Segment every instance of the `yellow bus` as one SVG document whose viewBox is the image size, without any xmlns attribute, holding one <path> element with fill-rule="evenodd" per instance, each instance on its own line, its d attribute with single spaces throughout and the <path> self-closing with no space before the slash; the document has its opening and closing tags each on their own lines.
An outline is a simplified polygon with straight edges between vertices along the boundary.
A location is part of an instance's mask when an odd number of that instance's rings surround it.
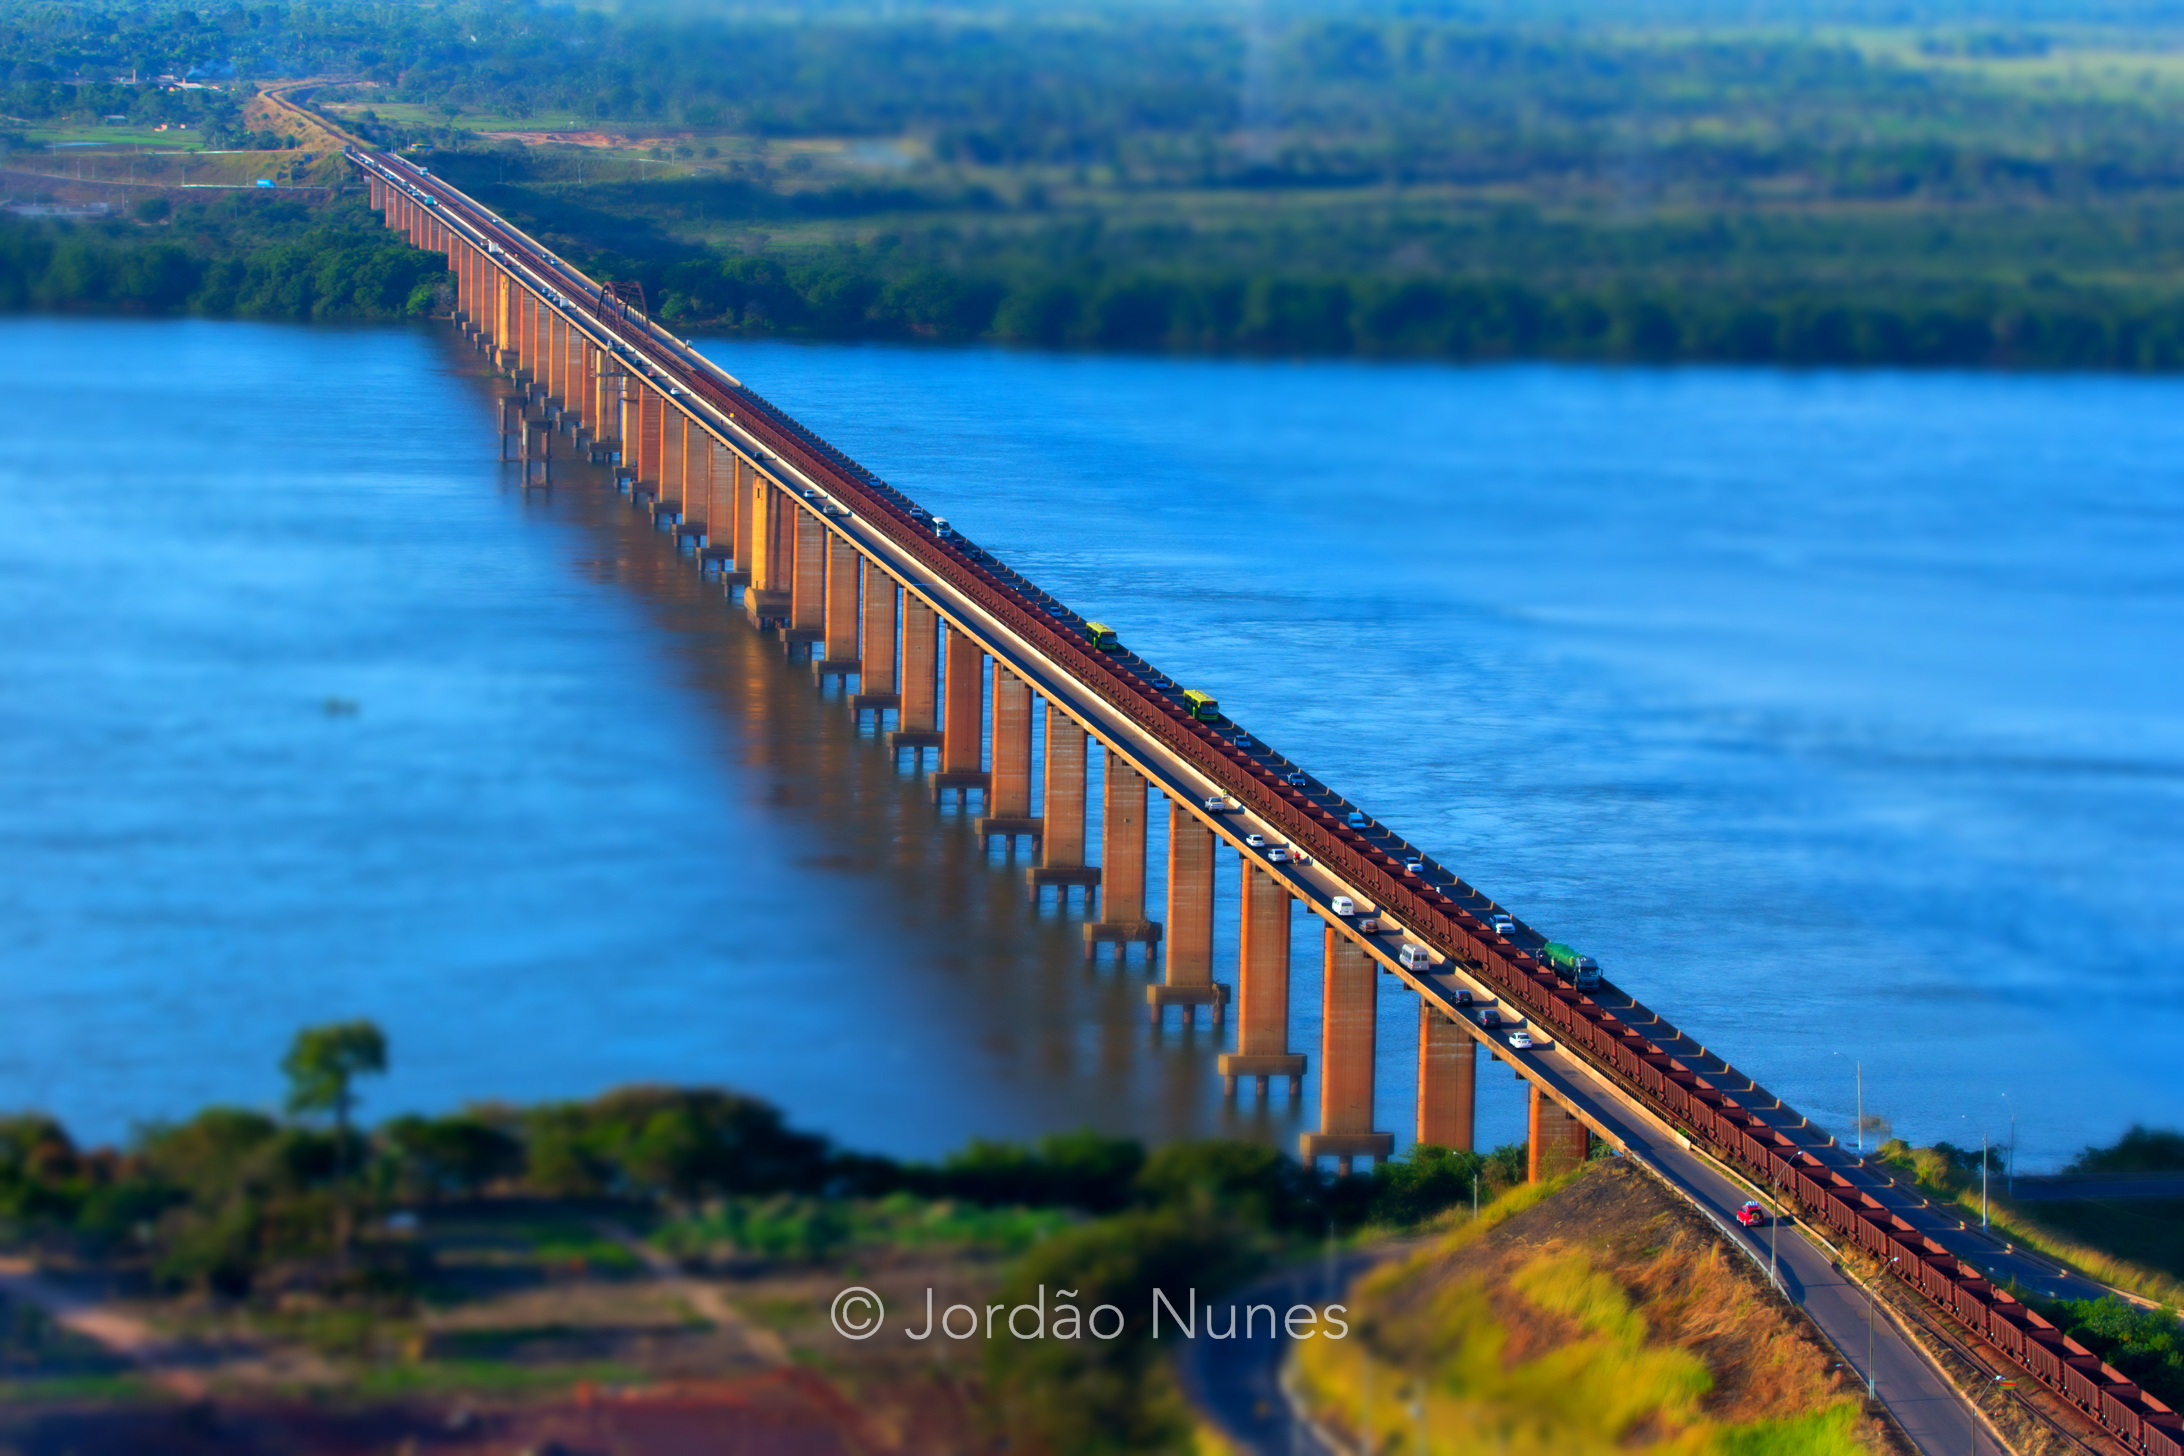
<svg viewBox="0 0 2184 1456">
<path fill-rule="evenodd" d="M 1107 652 L 1118 652 L 1122 650 L 1117 632 L 1105 624 L 1096 621 L 1086 623 L 1083 630 L 1091 645 L 1097 650 Z"/>
<path fill-rule="evenodd" d="M 1220 717 L 1218 701 L 1210 695 L 1196 690 L 1186 690 L 1183 695 L 1186 707 L 1194 717 L 1204 721 L 1215 721 Z"/>
</svg>

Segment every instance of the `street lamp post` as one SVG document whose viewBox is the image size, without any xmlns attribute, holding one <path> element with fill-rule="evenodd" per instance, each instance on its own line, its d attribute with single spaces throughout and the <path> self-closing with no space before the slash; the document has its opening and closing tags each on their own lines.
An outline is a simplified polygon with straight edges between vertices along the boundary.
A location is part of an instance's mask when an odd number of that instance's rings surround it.
<svg viewBox="0 0 2184 1456">
<path fill-rule="evenodd" d="M 1773 1173 L 1771 1192 L 1773 1203 L 1769 1218 L 1770 1238 L 1770 1281 L 1779 1291 L 1780 1287 L 1777 1269 L 1777 1246 L 1781 1209 L 1779 1199 L 1779 1170 Z"/>
</svg>

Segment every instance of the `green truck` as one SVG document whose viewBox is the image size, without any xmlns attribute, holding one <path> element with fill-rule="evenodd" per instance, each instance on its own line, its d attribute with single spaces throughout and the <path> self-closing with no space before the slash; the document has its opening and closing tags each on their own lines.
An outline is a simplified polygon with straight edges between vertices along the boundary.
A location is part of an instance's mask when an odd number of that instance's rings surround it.
<svg viewBox="0 0 2184 1456">
<path fill-rule="evenodd" d="M 1543 948 L 1542 955 L 1549 965 L 1570 978 L 1578 990 L 1594 990 L 1600 985 L 1600 973 L 1596 962 L 1590 956 L 1582 955 L 1562 942 L 1549 942 Z"/>
</svg>

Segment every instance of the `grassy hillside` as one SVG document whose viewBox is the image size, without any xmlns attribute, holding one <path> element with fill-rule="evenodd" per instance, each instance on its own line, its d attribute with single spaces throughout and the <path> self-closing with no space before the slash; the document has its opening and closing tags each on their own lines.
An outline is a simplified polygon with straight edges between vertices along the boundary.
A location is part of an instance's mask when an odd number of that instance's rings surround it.
<svg viewBox="0 0 2184 1456">
<path fill-rule="evenodd" d="M 1299 1377 L 1322 1423 L 1351 1441 L 1369 1423 L 1371 1449 L 1575 1456 L 1635 1449 L 1812 1456 L 1899 1450 L 1900 1440 L 1865 1412 L 1855 1382 L 1846 1382 L 1818 1334 L 1710 1227 L 1646 1175 L 1622 1162 L 1605 1160 L 1555 1184 L 1534 1186 L 1506 1197 L 1493 1213 L 1368 1276 L 1350 1292 L 1357 1325 L 1349 1342 L 1301 1345 Z"/>
</svg>

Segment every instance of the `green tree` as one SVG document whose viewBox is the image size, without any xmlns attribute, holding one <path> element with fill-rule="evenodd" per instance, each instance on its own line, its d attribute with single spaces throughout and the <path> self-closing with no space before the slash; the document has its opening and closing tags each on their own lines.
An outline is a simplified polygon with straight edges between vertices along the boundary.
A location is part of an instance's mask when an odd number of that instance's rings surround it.
<svg viewBox="0 0 2184 1456">
<path fill-rule="evenodd" d="M 280 1066 L 290 1085 L 285 1105 L 292 1116 L 332 1113 L 335 1124 L 336 1164 L 337 1243 L 346 1251 L 349 1240 L 349 1213 L 346 1195 L 347 1158 L 351 1118 L 356 1099 L 354 1084 L 359 1075 L 385 1073 L 387 1066 L 387 1043 L 383 1032 L 370 1020 L 360 1019 L 301 1029 Z"/>
</svg>

